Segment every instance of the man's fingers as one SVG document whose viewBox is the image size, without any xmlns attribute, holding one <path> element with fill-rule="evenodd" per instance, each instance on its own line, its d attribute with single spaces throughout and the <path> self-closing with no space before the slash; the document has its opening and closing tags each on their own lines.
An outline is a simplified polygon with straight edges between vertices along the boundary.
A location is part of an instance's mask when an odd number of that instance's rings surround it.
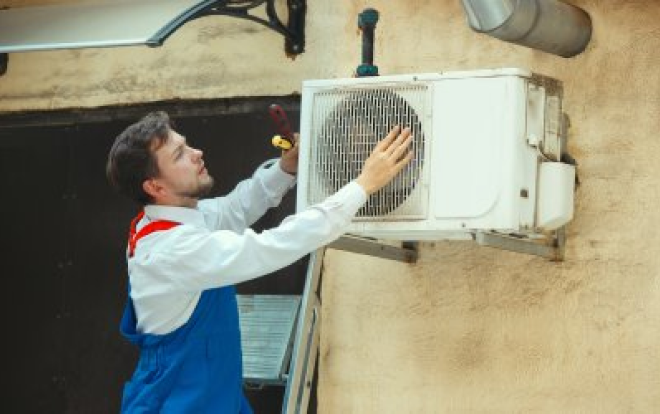
<svg viewBox="0 0 660 414">
<path fill-rule="evenodd" d="M 408 151 L 413 139 L 412 135 L 408 134 L 410 135 L 405 136 L 404 140 L 401 142 L 396 141 L 392 146 L 394 148 L 390 156 L 398 161 L 404 154 Z M 398 142 L 398 145 L 399 146 L 394 145 Z"/>
<path fill-rule="evenodd" d="M 393 128 L 390 131 L 386 137 L 378 143 L 374 149 L 374 151 L 385 151 L 391 144 L 398 135 L 401 128 L 398 125 Z"/>
<path fill-rule="evenodd" d="M 411 136 L 411 132 L 410 128 L 404 128 L 400 133 L 395 140 L 391 142 L 389 146 L 385 149 L 385 153 L 389 156 L 392 156 L 397 149 Z"/>
<path fill-rule="evenodd" d="M 293 151 L 294 155 L 298 150 L 299 142 L 299 134 L 294 132 L 293 137 L 290 141 L 291 141 L 292 145 L 289 149 L 283 149 L 282 151 L 282 155 L 292 153 Z"/>
<path fill-rule="evenodd" d="M 398 174 L 412 159 L 414 155 L 410 150 L 407 155 L 399 160 L 395 165 L 396 174 Z"/>
</svg>

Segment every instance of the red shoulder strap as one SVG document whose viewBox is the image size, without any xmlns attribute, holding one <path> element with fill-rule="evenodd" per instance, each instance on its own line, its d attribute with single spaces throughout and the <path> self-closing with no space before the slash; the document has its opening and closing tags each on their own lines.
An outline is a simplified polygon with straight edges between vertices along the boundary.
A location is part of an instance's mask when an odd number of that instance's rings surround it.
<svg viewBox="0 0 660 414">
<path fill-rule="evenodd" d="M 154 232 L 168 230 L 180 224 L 180 223 L 164 220 L 154 221 L 147 224 L 143 228 L 136 232 L 137 223 L 144 217 L 144 211 L 142 211 L 132 220 L 129 234 L 128 245 L 129 257 L 133 257 L 138 240 Z"/>
</svg>

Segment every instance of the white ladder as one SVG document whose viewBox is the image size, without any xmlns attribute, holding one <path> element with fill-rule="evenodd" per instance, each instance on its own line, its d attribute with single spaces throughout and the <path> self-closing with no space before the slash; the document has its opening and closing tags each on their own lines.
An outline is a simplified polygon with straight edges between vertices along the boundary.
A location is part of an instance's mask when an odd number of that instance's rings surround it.
<svg viewBox="0 0 660 414">
<path fill-rule="evenodd" d="M 345 235 L 337 241 L 312 253 L 310 257 L 302 296 L 296 295 L 238 295 L 240 321 L 241 325 L 245 383 L 253 385 L 285 385 L 285 391 L 282 414 L 303 414 L 307 413 L 319 347 L 321 320 L 320 315 L 321 305 L 319 291 L 323 259 L 326 248 L 331 248 L 411 263 L 417 259 L 416 245 L 412 243 L 403 243 L 400 247 L 380 243 L 374 240 Z"/>
</svg>

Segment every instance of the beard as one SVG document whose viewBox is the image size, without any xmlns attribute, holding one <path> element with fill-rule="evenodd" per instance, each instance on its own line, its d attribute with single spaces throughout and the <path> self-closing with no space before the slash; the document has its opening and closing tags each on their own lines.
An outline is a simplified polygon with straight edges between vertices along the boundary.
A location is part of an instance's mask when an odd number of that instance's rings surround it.
<svg viewBox="0 0 660 414">
<path fill-rule="evenodd" d="M 179 195 L 186 198 L 199 199 L 209 194 L 212 189 L 214 185 L 214 181 L 213 176 L 207 175 L 207 179 L 203 181 L 199 182 L 199 184 L 196 188 L 187 190 L 186 191 L 182 191 Z"/>
</svg>

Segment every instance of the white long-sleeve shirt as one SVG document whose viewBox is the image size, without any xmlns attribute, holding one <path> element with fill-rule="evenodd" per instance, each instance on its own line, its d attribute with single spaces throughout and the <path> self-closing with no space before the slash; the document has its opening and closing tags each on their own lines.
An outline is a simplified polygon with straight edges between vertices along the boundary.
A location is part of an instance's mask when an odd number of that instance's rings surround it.
<svg viewBox="0 0 660 414">
<path fill-rule="evenodd" d="M 152 221 L 167 220 L 182 224 L 167 231 L 154 232 L 140 239 L 133 257 L 128 258 L 128 270 L 132 297 L 137 317 L 137 328 L 141 333 L 162 334 L 168 333 L 186 323 L 192 314 L 204 290 L 235 284 L 265 275 L 288 265 L 314 250 L 337 239 L 358 210 L 366 201 L 366 193 L 358 183 L 351 182 L 323 202 L 287 218 L 277 227 L 257 233 L 248 228 L 270 208 L 278 205 L 282 197 L 295 183 L 295 177 L 285 173 L 276 165 L 258 168 L 252 178 L 242 181 L 228 196 L 199 201 L 197 209 L 179 207 L 151 205 L 145 206 L 145 217 L 137 224 L 137 230 Z"/>
</svg>

